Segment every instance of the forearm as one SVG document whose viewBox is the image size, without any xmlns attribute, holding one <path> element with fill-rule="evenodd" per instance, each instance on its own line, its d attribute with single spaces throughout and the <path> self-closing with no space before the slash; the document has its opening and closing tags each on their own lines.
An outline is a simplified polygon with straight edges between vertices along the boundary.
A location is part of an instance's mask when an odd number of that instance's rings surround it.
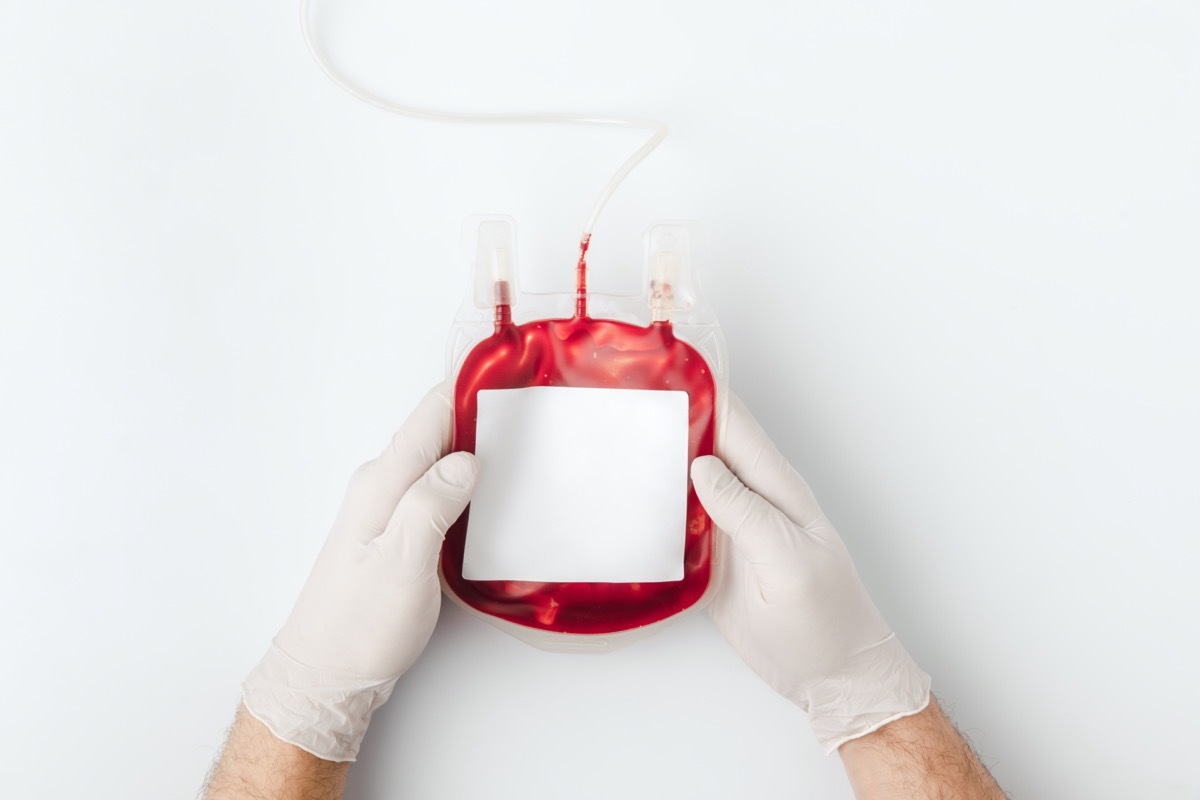
<svg viewBox="0 0 1200 800">
<path fill-rule="evenodd" d="M 838 749 L 857 800 L 965 798 L 969 800 L 1004 800 L 1005 794 L 932 697 L 928 707 L 920 713 L 899 719 L 868 735 L 848 741 Z"/>
<path fill-rule="evenodd" d="M 278 739 L 260 722 L 240 706 L 224 747 L 204 792 L 204 800 L 339 800 L 343 794 L 349 763 L 326 761 Z"/>
</svg>

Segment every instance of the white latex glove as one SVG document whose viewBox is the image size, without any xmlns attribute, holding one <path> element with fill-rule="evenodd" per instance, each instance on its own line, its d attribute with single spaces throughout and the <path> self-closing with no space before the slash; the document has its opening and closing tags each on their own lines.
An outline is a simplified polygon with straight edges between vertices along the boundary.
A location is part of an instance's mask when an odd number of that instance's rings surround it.
<svg viewBox="0 0 1200 800">
<path fill-rule="evenodd" d="M 431 390 L 379 457 L 359 468 L 352 477 L 343 506 L 290 616 L 266 655 L 242 685 L 245 708 L 281 739 L 329 761 L 354 761 L 372 713 L 387 700 L 398 678 L 413 664 L 431 636 L 441 607 L 437 565 L 444 534 L 466 507 L 476 482 L 477 465 L 473 455 L 461 452 L 442 457 L 451 444 L 452 388 L 448 383 Z"/>
<path fill-rule="evenodd" d="M 718 628 L 748 665 L 774 689 L 808 711 L 816 737 L 829 754 L 846 741 L 871 732 L 896 719 L 922 711 L 929 702 L 929 676 L 920 670 L 893 634 L 867 594 L 846 549 L 802 477 L 786 461 L 738 398 L 731 397 L 723 436 L 718 439 L 719 455 L 695 459 L 690 470 L 698 498 L 715 523 L 733 542 L 724 549 L 720 589 L 709 610 Z"/>
</svg>

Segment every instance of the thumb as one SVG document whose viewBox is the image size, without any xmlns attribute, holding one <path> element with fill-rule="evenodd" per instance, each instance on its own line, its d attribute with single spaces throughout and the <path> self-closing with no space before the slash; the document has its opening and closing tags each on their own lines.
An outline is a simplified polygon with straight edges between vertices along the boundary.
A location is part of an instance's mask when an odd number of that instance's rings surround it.
<svg viewBox="0 0 1200 800">
<path fill-rule="evenodd" d="M 430 573 L 436 570 L 436 558 L 447 530 L 459 518 L 473 494 L 478 474 L 478 463 L 474 455 L 466 452 L 455 452 L 436 462 L 402 496 L 384 531 L 375 541 L 387 558 L 396 560 L 409 572 Z"/>
<path fill-rule="evenodd" d="M 754 568 L 759 577 L 764 577 L 758 567 L 776 563 L 780 555 L 793 544 L 794 536 L 790 522 L 783 513 L 762 497 L 748 488 L 716 456 L 705 456 L 693 460 L 691 473 L 697 496 L 714 523 L 730 537 L 736 549 Z"/>
</svg>

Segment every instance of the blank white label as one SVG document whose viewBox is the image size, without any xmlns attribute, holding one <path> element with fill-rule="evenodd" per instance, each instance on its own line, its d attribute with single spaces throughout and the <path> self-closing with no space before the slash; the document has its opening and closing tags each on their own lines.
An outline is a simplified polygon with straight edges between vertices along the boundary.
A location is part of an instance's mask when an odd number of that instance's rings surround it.
<svg viewBox="0 0 1200 800">
<path fill-rule="evenodd" d="M 687 392 L 556 387 L 529 388 L 479 391 L 475 450 L 481 470 L 469 514 L 462 576 L 469 580 L 501 580 L 626 583 L 675 581 L 683 579 L 688 459 L 688 397 Z"/>
</svg>

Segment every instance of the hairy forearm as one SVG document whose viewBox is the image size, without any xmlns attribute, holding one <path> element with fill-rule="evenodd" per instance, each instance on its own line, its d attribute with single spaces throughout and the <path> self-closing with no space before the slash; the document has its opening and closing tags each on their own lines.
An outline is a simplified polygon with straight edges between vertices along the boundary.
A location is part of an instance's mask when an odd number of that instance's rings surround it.
<svg viewBox="0 0 1200 800">
<path fill-rule="evenodd" d="M 879 800 L 895 798 L 937 800 L 941 798 L 964 798 L 968 800 L 1003 800 L 1006 796 L 976 755 L 943 712 L 936 700 L 931 698 L 929 705 L 924 711 L 895 721 L 868 735 L 847 742 L 838 749 L 857 800 Z"/>
<path fill-rule="evenodd" d="M 222 752 L 213 770 L 203 796 L 205 800 L 337 800 L 342 797 L 349 764 L 327 761 L 275 738 L 267 728 L 240 706 Z"/>
</svg>

